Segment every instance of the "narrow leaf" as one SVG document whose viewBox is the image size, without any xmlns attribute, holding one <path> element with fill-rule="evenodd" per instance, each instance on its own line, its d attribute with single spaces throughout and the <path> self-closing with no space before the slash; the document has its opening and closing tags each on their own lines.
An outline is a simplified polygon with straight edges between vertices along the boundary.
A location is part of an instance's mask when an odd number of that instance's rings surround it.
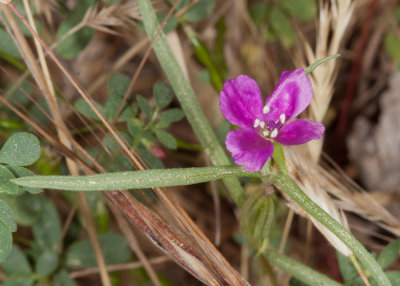
<svg viewBox="0 0 400 286">
<path fill-rule="evenodd" d="M 162 187 L 188 185 L 200 183 L 223 178 L 241 176 L 259 177 L 261 174 L 257 172 L 247 172 L 243 170 L 241 166 L 215 166 L 213 167 L 192 168 L 170 169 L 158 169 L 138 171 L 109 173 L 96 175 L 84 176 L 39 176 L 18 178 L 13 180 L 14 183 L 24 186 L 63 190 L 101 191 L 110 190 L 118 190 L 144 188 Z"/>
<path fill-rule="evenodd" d="M 146 99 L 140 95 L 137 95 L 137 99 L 140 110 L 144 113 L 146 117 L 150 119 L 152 114 L 152 110 L 150 105 L 147 99 Z"/>
<path fill-rule="evenodd" d="M 377 259 L 378 263 L 380 264 L 382 268 L 386 268 L 387 267 L 399 256 L 400 246 L 400 239 L 397 239 L 388 244 L 379 255 Z"/>
<path fill-rule="evenodd" d="M 158 140 L 167 147 L 171 149 L 176 149 L 177 147 L 177 143 L 174 137 L 169 133 L 165 131 L 161 130 L 157 130 L 155 133 Z"/>
<path fill-rule="evenodd" d="M 163 120 L 169 122 L 175 122 L 180 120 L 184 118 L 185 114 L 184 113 L 181 109 L 177 108 L 172 108 L 174 109 L 170 109 L 162 113 L 160 113 L 159 118 Z"/>
</svg>

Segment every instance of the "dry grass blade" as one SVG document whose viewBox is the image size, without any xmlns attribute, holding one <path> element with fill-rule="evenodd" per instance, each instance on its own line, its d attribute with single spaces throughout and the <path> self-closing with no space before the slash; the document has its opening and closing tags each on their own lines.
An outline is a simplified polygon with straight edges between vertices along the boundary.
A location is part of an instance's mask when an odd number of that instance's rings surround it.
<svg viewBox="0 0 400 286">
<path fill-rule="evenodd" d="M 357 1 L 345 0 L 332 0 L 324 2 L 319 0 L 319 15 L 315 49 L 312 48 L 310 44 L 303 35 L 300 35 L 301 45 L 303 47 L 305 56 L 297 54 L 295 62 L 297 66 L 308 66 L 320 59 L 338 53 L 344 40 L 345 34 L 349 27 L 355 7 Z M 333 94 L 335 81 L 337 76 L 339 65 L 337 60 L 331 60 L 318 67 L 317 71 L 309 75 L 314 91 L 314 96 L 309 108 L 307 117 L 319 122 L 323 121 L 329 106 Z M 322 148 L 322 140 L 309 142 L 308 144 L 310 153 L 315 162 L 319 159 Z"/>
<path fill-rule="evenodd" d="M 298 186 L 316 203 L 324 210 L 344 226 L 347 227 L 347 221 L 345 217 L 334 204 L 324 188 L 320 183 L 320 175 L 318 171 L 318 166 L 305 156 L 299 154 L 304 154 L 304 150 L 300 150 L 304 147 L 298 147 L 296 151 L 292 150 L 285 152 L 287 156 L 287 167 L 289 175 L 293 178 Z M 313 223 L 333 246 L 344 255 L 348 256 L 352 253 L 344 243 L 336 237 L 333 233 L 328 230 L 320 223 L 306 213 L 294 203 L 290 203 L 290 207 L 298 213 L 306 217 L 310 218 Z"/>
<path fill-rule="evenodd" d="M 91 27 L 97 30 L 107 33 L 114 34 L 119 34 L 110 28 L 123 27 L 130 28 L 136 24 L 132 19 L 137 19 L 139 16 L 139 11 L 136 3 L 132 2 L 128 2 L 126 3 L 121 3 L 107 7 L 100 7 L 98 4 L 96 7 L 88 9 L 80 25 L 87 26 Z"/>
</svg>

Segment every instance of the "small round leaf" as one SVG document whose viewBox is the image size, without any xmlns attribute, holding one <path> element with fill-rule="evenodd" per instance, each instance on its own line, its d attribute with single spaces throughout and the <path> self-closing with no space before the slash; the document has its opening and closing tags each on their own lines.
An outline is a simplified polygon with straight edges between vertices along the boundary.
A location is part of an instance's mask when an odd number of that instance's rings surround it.
<svg viewBox="0 0 400 286">
<path fill-rule="evenodd" d="M 16 274 L 17 275 L 28 275 L 31 273 L 31 269 L 27 258 L 23 252 L 14 244 L 12 248 L 11 252 L 7 258 L 2 265 L 4 271 L 8 276 Z"/>
<path fill-rule="evenodd" d="M 20 166 L 25 166 L 33 164 L 40 156 L 40 145 L 39 141 L 35 135 L 23 132 L 12 134 L 12 136 L 5 143 L 0 151 L 0 163 L 2 163 Z"/>
</svg>

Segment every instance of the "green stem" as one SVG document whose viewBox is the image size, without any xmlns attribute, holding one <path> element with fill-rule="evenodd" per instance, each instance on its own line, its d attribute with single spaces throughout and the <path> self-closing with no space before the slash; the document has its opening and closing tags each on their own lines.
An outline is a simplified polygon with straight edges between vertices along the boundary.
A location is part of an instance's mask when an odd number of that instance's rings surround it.
<svg viewBox="0 0 400 286">
<path fill-rule="evenodd" d="M 42 188 L 62 190 L 81 191 L 105 191 L 131 189 L 137 189 L 159 187 L 164 187 L 188 185 L 206 182 L 219 179 L 242 176 L 254 177 L 258 177 L 262 176 L 259 172 L 245 172 L 240 166 L 235 166 L 229 165 L 227 166 L 220 166 L 197 168 L 165 169 L 155 169 L 139 171 L 118 172 L 85 176 L 40 176 L 22 177 L 10 181 L 22 186 L 27 186 L 35 188 Z"/>
<path fill-rule="evenodd" d="M 340 239 L 354 254 L 364 266 L 368 269 L 375 280 L 377 281 L 378 285 L 387 286 L 391 284 L 382 269 L 370 253 L 351 235 L 349 231 L 322 209 L 305 194 L 296 184 L 293 180 L 282 172 L 277 172 L 274 176 L 275 183 L 299 205 L 309 214 L 312 216 Z"/>
<path fill-rule="evenodd" d="M 275 250 L 271 249 L 267 249 L 264 253 L 264 256 L 273 264 L 277 266 L 308 285 L 334 286 L 339 286 L 343 284 L 341 284 L 318 272 L 286 256 L 281 254 Z"/>
<path fill-rule="evenodd" d="M 340 54 L 336 54 L 329 56 L 319 60 L 309 66 L 305 69 L 306 74 L 307 74 L 311 73 L 314 69 L 323 63 L 327 61 L 335 58 L 340 57 Z"/>
<path fill-rule="evenodd" d="M 219 143 L 215 134 L 204 114 L 196 97 L 180 66 L 172 52 L 166 39 L 162 31 L 154 44 L 153 48 L 158 59 L 169 80 L 174 91 L 186 115 L 188 120 L 208 155 L 211 161 L 215 165 L 227 165 L 231 162 L 226 155 L 222 147 Z M 139 0 L 139 5 L 143 20 L 145 30 L 151 40 L 156 36 L 159 26 L 155 12 L 149 0 Z M 224 178 L 224 182 L 232 197 L 239 207 L 244 203 L 245 193 L 238 179 L 236 178 Z"/>
</svg>

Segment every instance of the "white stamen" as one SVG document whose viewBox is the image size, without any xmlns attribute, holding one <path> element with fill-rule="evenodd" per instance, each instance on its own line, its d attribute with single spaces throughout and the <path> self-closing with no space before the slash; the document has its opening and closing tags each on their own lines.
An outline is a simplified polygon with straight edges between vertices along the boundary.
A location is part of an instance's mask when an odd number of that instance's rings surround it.
<svg viewBox="0 0 400 286">
<path fill-rule="evenodd" d="M 260 125 L 260 120 L 259 119 L 255 119 L 253 127 L 256 128 Z"/>
<path fill-rule="evenodd" d="M 263 131 L 263 133 L 262 133 L 264 136 L 268 136 L 269 134 L 269 132 L 267 131 Z"/>
<path fill-rule="evenodd" d="M 286 118 L 285 114 L 281 114 L 280 116 L 280 120 L 282 124 L 284 124 L 286 119 Z"/>
<path fill-rule="evenodd" d="M 274 138 L 278 135 L 278 129 L 275 128 L 271 133 L 271 136 L 269 137 Z"/>
<path fill-rule="evenodd" d="M 264 115 L 265 114 L 269 113 L 270 109 L 270 107 L 266 106 L 264 106 L 263 111 Z"/>
<path fill-rule="evenodd" d="M 263 121 L 259 123 L 259 126 L 263 129 L 265 126 L 265 121 L 264 123 Z"/>
</svg>

